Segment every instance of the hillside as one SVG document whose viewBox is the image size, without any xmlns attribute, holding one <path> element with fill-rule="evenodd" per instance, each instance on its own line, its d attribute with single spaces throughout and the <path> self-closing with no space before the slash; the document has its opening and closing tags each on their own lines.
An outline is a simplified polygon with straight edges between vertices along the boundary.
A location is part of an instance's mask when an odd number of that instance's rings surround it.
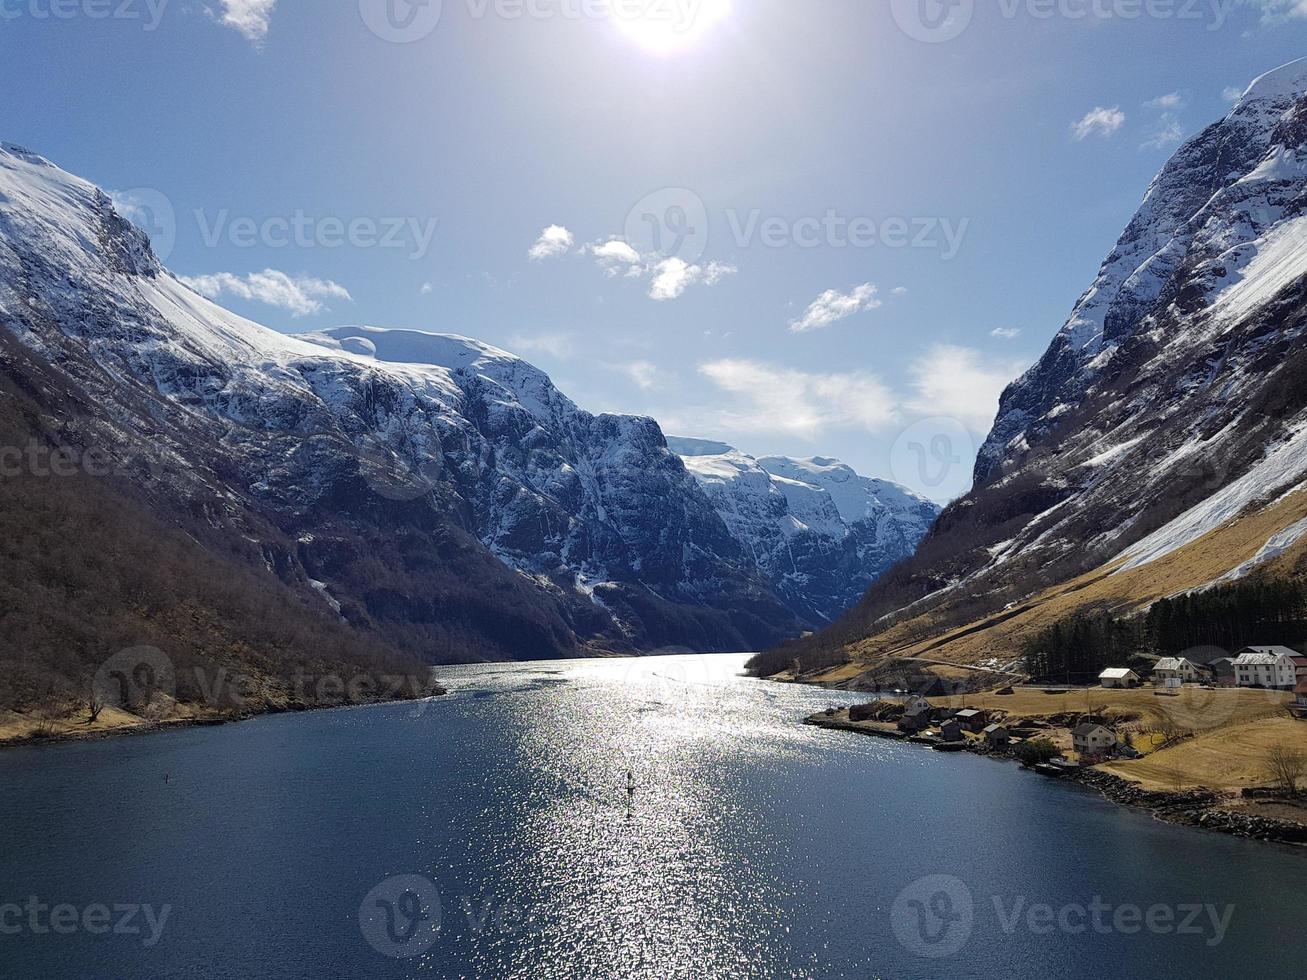
<svg viewBox="0 0 1307 980">
<path fill-rule="evenodd" d="M 11 384 L 34 393 L 47 389 L 46 373 L 68 394 L 49 439 L 95 455 L 127 478 L 138 506 L 276 593 L 288 589 L 317 620 L 425 663 L 537 659 L 644 652 L 673 647 L 710 651 L 756 649 L 800 632 L 805 627 L 731 535 L 652 419 L 586 413 L 522 358 L 463 336 L 357 327 L 291 337 L 232 314 L 194 292 L 159 263 L 145 235 L 121 217 L 106 194 L 28 150 L 0 147 L 0 332 L 20 353 L 5 364 Z M 43 476 L 10 489 L 41 496 Z"/>
<path fill-rule="evenodd" d="M 1247 575 L 1303 573 L 1307 498 L 1301 489 L 1307 467 L 1307 210 L 1307 62 L 1296 62 L 1255 81 L 1226 117 L 1181 146 L 1150 187 L 1143 205 L 1042 359 L 1005 392 L 992 433 L 979 456 L 974 490 L 947 508 L 914 557 L 882 577 L 850 615 L 815 637 L 781 647 L 754 663 L 762 674 L 785 669 L 797 658 L 810 672 L 851 660 L 863 664 L 894 652 L 962 663 L 1011 662 L 1025 636 L 1063 616 L 1084 609 L 1135 610 L 1158 598 Z"/>
<path fill-rule="evenodd" d="M 891 482 L 864 477 L 842 462 L 822 457 L 802 459 L 779 456 L 755 458 L 725 444 L 672 437 L 669 444 L 699 483 L 731 533 L 797 615 L 814 625 L 829 623 L 857 603 L 870 585 L 891 566 L 911 555 L 939 513 L 939 506 Z"/>
</svg>

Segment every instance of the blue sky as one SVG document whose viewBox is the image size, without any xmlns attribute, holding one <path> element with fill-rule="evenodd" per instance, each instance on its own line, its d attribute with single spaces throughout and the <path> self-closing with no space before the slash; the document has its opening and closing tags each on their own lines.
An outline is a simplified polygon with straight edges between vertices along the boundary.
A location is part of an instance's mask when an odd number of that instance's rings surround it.
<svg viewBox="0 0 1307 980">
<path fill-rule="evenodd" d="M 290 333 L 350 322 L 463 333 L 526 355 L 586 409 L 654 415 L 669 433 L 725 440 L 753 454 L 831 455 L 944 500 L 966 489 L 972 445 L 985 435 L 1002 385 L 1042 353 L 1178 141 L 1223 115 L 1232 95 L 1259 73 L 1307 54 L 1307 3 L 1298 0 L 886 0 L 447 0 L 412 7 L 404 0 L 0 0 L 0 138 L 25 145 L 115 192 L 156 232 L 170 267 L 238 312 Z"/>
</svg>

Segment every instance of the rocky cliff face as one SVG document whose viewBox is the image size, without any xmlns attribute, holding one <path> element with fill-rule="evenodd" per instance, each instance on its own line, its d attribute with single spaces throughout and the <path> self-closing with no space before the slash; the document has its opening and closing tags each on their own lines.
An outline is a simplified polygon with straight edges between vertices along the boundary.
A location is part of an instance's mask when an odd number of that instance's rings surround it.
<svg viewBox="0 0 1307 980">
<path fill-rule="evenodd" d="M 731 534 L 652 420 L 584 413 L 522 359 L 467 338 L 360 327 L 290 338 L 235 316 L 189 290 L 157 262 L 144 236 L 116 213 L 105 194 L 28 151 L 5 145 L 0 148 L 0 322 L 36 362 L 53 367 L 81 397 L 81 410 L 63 419 L 61 438 L 98 450 L 176 523 L 302 592 L 324 614 L 431 660 L 545 657 L 678 646 L 709 650 L 754 649 L 799 631 L 800 623 Z"/>
<path fill-rule="evenodd" d="M 939 513 L 940 507 L 897 485 L 860 476 L 851 467 L 829 458 L 794 459 L 777 455 L 755 459 L 727 445 L 700 440 L 672 438 L 669 442 L 701 485 L 729 530 L 798 616 L 816 624 L 832 621 L 858 601 L 873 581 L 894 564 L 910 556 Z"/>
<path fill-rule="evenodd" d="M 1013 619 L 1042 590 L 1098 568 L 1107 576 L 1143 569 L 1292 494 L 1307 473 L 1307 191 L 1307 62 L 1297 62 L 1257 80 L 1226 117 L 1186 143 L 1153 182 L 1138 213 L 1041 361 L 1005 392 L 995 426 L 978 459 L 975 490 L 947 509 L 912 561 L 875 585 L 858 611 L 808 649 L 876 645 L 874 637 L 909 619 L 919 640 L 976 621 Z M 1277 511 L 1266 534 L 1195 563 L 1173 582 L 1195 588 L 1221 576 L 1246 574 L 1293 546 L 1307 526 L 1276 527 Z"/>
</svg>

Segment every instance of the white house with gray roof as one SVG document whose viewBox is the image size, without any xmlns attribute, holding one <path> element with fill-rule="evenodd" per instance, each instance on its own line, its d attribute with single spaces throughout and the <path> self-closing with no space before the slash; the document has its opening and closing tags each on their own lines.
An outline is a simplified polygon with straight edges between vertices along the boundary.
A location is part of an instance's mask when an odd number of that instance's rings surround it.
<svg viewBox="0 0 1307 980">
<path fill-rule="evenodd" d="M 1282 646 L 1248 647 L 1241 651 L 1234 664 L 1237 687 L 1293 690 L 1297 683 L 1297 652 Z"/>
<path fill-rule="evenodd" d="M 1102 688 L 1138 688 L 1141 683 L 1141 678 L 1136 672 L 1127 668 L 1109 668 L 1100 673 L 1099 680 Z"/>
<path fill-rule="evenodd" d="M 1181 687 L 1185 684 L 1198 683 L 1206 677 L 1206 672 L 1196 664 L 1184 657 L 1161 658 L 1155 666 L 1152 676 L 1155 686 L 1165 688 Z"/>
</svg>

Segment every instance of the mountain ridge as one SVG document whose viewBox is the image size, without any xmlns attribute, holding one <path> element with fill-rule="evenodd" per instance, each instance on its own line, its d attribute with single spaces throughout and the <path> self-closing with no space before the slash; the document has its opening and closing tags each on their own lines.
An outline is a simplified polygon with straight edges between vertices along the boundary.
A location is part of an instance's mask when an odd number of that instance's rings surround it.
<svg viewBox="0 0 1307 980">
<path fill-rule="evenodd" d="M 1238 568 L 1257 575 L 1261 552 L 1299 575 L 1300 539 L 1285 545 L 1282 536 L 1301 516 L 1291 504 L 1307 470 L 1300 437 L 1307 420 L 1307 354 L 1300 339 L 1307 326 L 1307 166 L 1307 66 L 1305 59 L 1261 76 L 1224 117 L 1184 143 L 1152 182 L 1139 210 L 1039 362 L 1005 391 L 993 430 L 978 457 L 974 490 L 947 508 L 914 557 L 879 580 L 855 610 L 825 633 L 784 647 L 755 665 L 765 672 L 798 658 L 812 668 L 929 648 L 936 657 L 1007 662 L 1048 618 L 1092 605 L 1128 612 L 1159 596 L 1147 581 L 1151 571 L 1172 590 L 1200 588 Z M 1259 538 L 1272 511 L 1288 523 Z M 1210 550 L 1214 540 L 1225 541 L 1225 554 Z"/>
<path fill-rule="evenodd" d="M 256 538 L 253 515 L 274 525 L 294 544 L 274 558 L 258 559 L 306 595 L 365 634 L 434 660 L 552 657 L 684 647 L 714 651 L 757 648 L 803 627 L 742 553 L 650 419 L 585 414 L 524 360 L 466 338 L 346 328 L 372 345 L 341 349 L 337 330 L 304 337 L 284 335 L 234 315 L 188 288 L 158 262 L 145 235 L 118 214 L 107 194 L 31 152 L 5 147 L 0 156 L 0 316 L 9 333 L 83 392 L 89 418 L 81 420 L 116 452 L 130 445 L 150 499 L 184 523 L 198 507 L 236 538 Z M 446 366 L 388 361 L 375 350 L 419 341 Z"/>
<path fill-rule="evenodd" d="M 803 459 L 780 456 L 752 457 L 723 442 L 672 437 L 667 440 L 702 486 L 729 529 L 753 557 L 791 607 L 817 623 L 830 622 L 856 603 L 872 582 L 894 564 L 910 556 L 941 510 L 937 505 L 891 482 L 863 477 L 841 461 L 819 456 Z"/>
</svg>

